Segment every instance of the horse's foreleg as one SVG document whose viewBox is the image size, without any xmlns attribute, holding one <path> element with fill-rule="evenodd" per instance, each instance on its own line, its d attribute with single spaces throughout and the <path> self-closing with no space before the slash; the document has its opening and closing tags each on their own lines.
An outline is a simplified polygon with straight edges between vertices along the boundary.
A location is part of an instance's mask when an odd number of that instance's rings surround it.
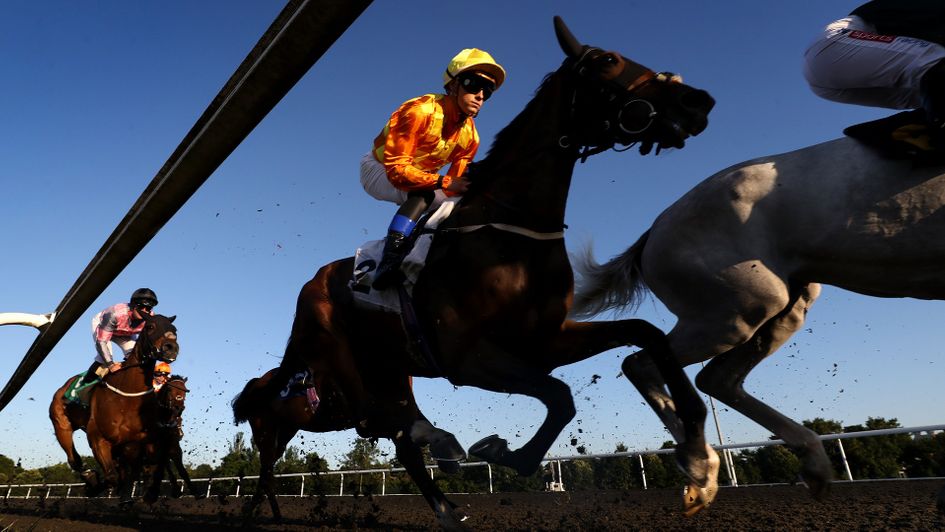
<svg viewBox="0 0 945 532">
<path fill-rule="evenodd" d="M 467 518 L 464 512 L 448 499 L 426 472 L 421 449 L 406 433 L 392 439 L 395 445 L 397 457 L 415 483 L 434 512 L 440 527 L 446 530 L 463 530 L 462 522 Z"/>
<path fill-rule="evenodd" d="M 808 309 L 820 292 L 820 285 L 805 285 L 794 294 L 787 308 L 758 329 L 752 339 L 714 358 L 697 376 L 696 381 L 699 388 L 766 428 L 783 440 L 798 454 L 802 461 L 802 475 L 814 497 L 820 500 L 827 495 L 833 474 L 829 459 L 817 434 L 780 413 L 746 392 L 743 386 L 745 379 L 750 371 L 785 342 L 791 335 L 802 327 Z"/>
<path fill-rule="evenodd" d="M 180 441 L 175 439 L 170 452 L 171 458 L 180 478 L 181 478 L 188 491 L 198 500 L 205 497 L 205 493 L 197 491 L 183 463 L 182 456 L 182 450 L 180 446 Z M 174 476 L 172 472 L 170 476 Z M 174 493 L 177 493 L 176 488 Z"/>
<path fill-rule="evenodd" d="M 74 430 L 71 422 L 68 418 L 64 402 L 59 398 L 60 394 L 58 391 L 51 405 L 49 414 L 52 422 L 57 440 L 67 457 L 68 465 L 76 472 L 82 474 L 83 462 L 74 445 Z"/>
<path fill-rule="evenodd" d="M 705 406 L 679 362 L 670 349 L 667 338 L 658 328 L 643 320 L 631 319 L 606 322 L 566 322 L 559 335 L 554 339 L 549 357 L 555 362 L 555 367 L 581 360 L 605 350 L 628 345 L 636 345 L 644 348 L 641 352 L 625 361 L 622 368 L 629 379 L 634 383 L 680 445 L 676 454 L 682 462 L 698 462 L 711 461 L 714 451 L 707 449 L 704 432 L 704 424 L 707 413 Z M 704 486 L 707 481 L 705 471 L 685 469 L 697 484 Z M 664 391 L 664 383 L 669 392 Z"/>
<path fill-rule="evenodd" d="M 95 459 L 101 467 L 105 483 L 105 487 L 114 488 L 118 487 L 119 479 L 112 453 L 112 444 L 101 436 L 96 429 L 93 423 L 87 429 L 88 443 Z"/>
</svg>

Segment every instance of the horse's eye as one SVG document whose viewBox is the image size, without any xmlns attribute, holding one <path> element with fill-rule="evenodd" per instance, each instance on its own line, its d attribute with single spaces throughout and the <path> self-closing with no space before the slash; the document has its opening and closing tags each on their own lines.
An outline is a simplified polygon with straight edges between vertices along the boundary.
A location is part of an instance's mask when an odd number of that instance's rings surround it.
<svg viewBox="0 0 945 532">
<path fill-rule="evenodd" d="M 612 64 L 616 64 L 619 62 L 618 61 L 617 57 L 611 54 L 606 54 L 606 55 L 602 57 L 604 58 L 605 62 Z"/>
</svg>

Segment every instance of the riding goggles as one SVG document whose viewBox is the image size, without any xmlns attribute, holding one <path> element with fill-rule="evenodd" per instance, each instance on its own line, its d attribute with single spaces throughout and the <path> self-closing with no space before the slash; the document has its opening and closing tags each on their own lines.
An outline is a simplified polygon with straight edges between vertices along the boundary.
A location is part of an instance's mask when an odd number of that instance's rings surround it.
<svg viewBox="0 0 945 532">
<path fill-rule="evenodd" d="M 482 91 L 484 101 L 490 98 L 495 89 L 495 85 L 492 81 L 474 73 L 466 73 L 460 75 L 458 78 L 460 85 L 467 93 L 475 95 Z"/>
</svg>

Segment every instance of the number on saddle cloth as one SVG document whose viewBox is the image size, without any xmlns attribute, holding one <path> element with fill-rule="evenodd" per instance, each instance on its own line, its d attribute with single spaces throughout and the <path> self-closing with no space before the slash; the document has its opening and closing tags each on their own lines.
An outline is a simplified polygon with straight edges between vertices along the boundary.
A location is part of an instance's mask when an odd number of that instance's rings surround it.
<svg viewBox="0 0 945 532">
<path fill-rule="evenodd" d="M 310 407 L 313 412 L 319 407 L 320 400 L 309 370 L 303 370 L 292 375 L 283 390 L 280 391 L 279 396 L 282 400 L 286 400 L 297 397 L 304 396 L 307 398 Z"/>
<path fill-rule="evenodd" d="M 355 253 L 354 269 L 349 287 L 352 291 L 355 301 L 368 307 L 390 312 L 401 313 L 398 291 L 394 289 L 376 290 L 372 288 L 375 272 L 383 254 L 384 240 L 373 240 L 362 244 Z M 433 238 L 432 231 L 450 215 L 458 199 L 450 198 L 439 205 L 435 211 L 426 218 L 423 232 L 416 230 L 413 235 L 415 241 L 411 249 L 402 262 L 401 269 L 407 278 L 404 284 L 409 295 L 425 263 Z"/>
</svg>

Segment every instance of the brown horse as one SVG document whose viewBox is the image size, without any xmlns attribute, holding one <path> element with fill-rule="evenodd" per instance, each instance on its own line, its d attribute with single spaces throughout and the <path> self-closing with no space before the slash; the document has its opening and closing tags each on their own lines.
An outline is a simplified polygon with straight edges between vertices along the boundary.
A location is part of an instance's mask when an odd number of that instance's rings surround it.
<svg viewBox="0 0 945 532">
<path fill-rule="evenodd" d="M 153 502 L 158 498 L 165 471 L 170 475 L 170 482 L 174 488 L 171 495 L 176 498 L 181 494 L 175 486 L 174 468 L 189 491 L 197 500 L 205 497 L 205 492 L 200 492 L 195 488 L 183 463 L 183 455 L 181 441 L 184 436 L 182 414 L 185 409 L 186 394 L 190 391 L 186 386 L 187 378 L 173 374 L 158 394 L 158 406 L 157 437 L 146 447 L 150 463 L 150 474 L 144 475 L 151 483 L 144 497 L 145 502 Z"/>
<path fill-rule="evenodd" d="M 471 187 L 451 215 L 439 227 L 413 296 L 422 342 L 407 335 L 400 315 L 359 307 L 348 287 L 355 264 L 351 257 L 324 266 L 301 290 L 289 342 L 279 372 L 246 404 L 263 406 L 294 372 L 305 368 L 332 381 L 351 409 L 362 436 L 392 438 L 400 460 L 423 491 L 443 526 L 457 526 L 462 517 L 434 484 L 425 489 L 420 448 L 431 436 L 430 430 L 416 430 L 425 422 L 413 398 L 409 376 L 445 377 L 453 383 L 540 399 L 549 412 L 535 435 L 521 448 L 512 451 L 498 435 L 489 437 L 472 446 L 469 453 L 527 475 L 536 471 L 551 445 L 576 412 L 569 386 L 549 374 L 554 369 L 619 346 L 638 345 L 656 353 L 684 421 L 685 434 L 679 455 L 699 488 L 704 487 L 709 460 L 701 424 L 707 411 L 679 365 L 674 362 L 662 331 L 641 320 L 578 323 L 567 319 L 573 288 L 573 277 L 563 237 L 565 208 L 575 161 L 616 146 L 639 143 L 641 153 L 684 145 L 686 139 L 703 131 L 714 101 L 706 92 L 683 84 L 677 75 L 656 73 L 616 53 L 580 44 L 557 16 L 554 29 L 566 58 L 562 66 L 547 77 L 530 103 L 497 137 L 487 157 L 470 174 Z"/>
<path fill-rule="evenodd" d="M 145 326 L 134 348 L 126 357 L 121 370 L 107 375 L 91 390 L 88 408 L 67 402 L 64 393 L 76 377 L 71 378 L 55 392 L 48 411 L 58 440 L 65 453 L 70 466 L 84 479 L 91 495 L 107 488 L 117 488 L 123 502 L 131 502 L 131 482 L 139 477 L 143 447 L 155 436 L 158 417 L 157 401 L 152 385 L 153 364 L 156 360 L 175 361 L 179 351 L 176 330 L 172 323 L 175 318 L 156 315 L 147 318 Z M 85 430 L 91 450 L 104 475 L 104 483 L 100 482 L 93 470 L 83 471 L 82 461 L 74 446 L 73 433 L 80 429 Z"/>
<path fill-rule="evenodd" d="M 268 497 L 274 519 L 282 519 L 273 488 L 274 464 L 284 453 L 289 442 L 299 430 L 311 432 L 331 432 L 358 427 L 358 419 L 330 378 L 315 375 L 311 383 L 317 383 L 319 402 L 314 410 L 304 393 L 292 393 L 293 383 L 283 390 L 286 397 L 257 403 L 251 402 L 259 398 L 258 392 L 266 389 L 278 371 L 276 367 L 260 377 L 251 379 L 232 403 L 236 422 L 249 421 L 254 443 L 259 451 L 260 463 L 259 481 L 254 495 L 245 508 L 247 517 L 252 517 L 264 497 Z M 431 454 L 436 457 L 453 452 L 450 448 L 441 448 L 443 444 L 452 445 L 461 450 L 453 441 L 441 442 L 437 440 L 431 442 Z M 433 484 L 427 475 L 416 477 L 424 495 L 430 491 Z M 450 461 L 440 461 L 441 467 L 450 468 Z"/>
</svg>

